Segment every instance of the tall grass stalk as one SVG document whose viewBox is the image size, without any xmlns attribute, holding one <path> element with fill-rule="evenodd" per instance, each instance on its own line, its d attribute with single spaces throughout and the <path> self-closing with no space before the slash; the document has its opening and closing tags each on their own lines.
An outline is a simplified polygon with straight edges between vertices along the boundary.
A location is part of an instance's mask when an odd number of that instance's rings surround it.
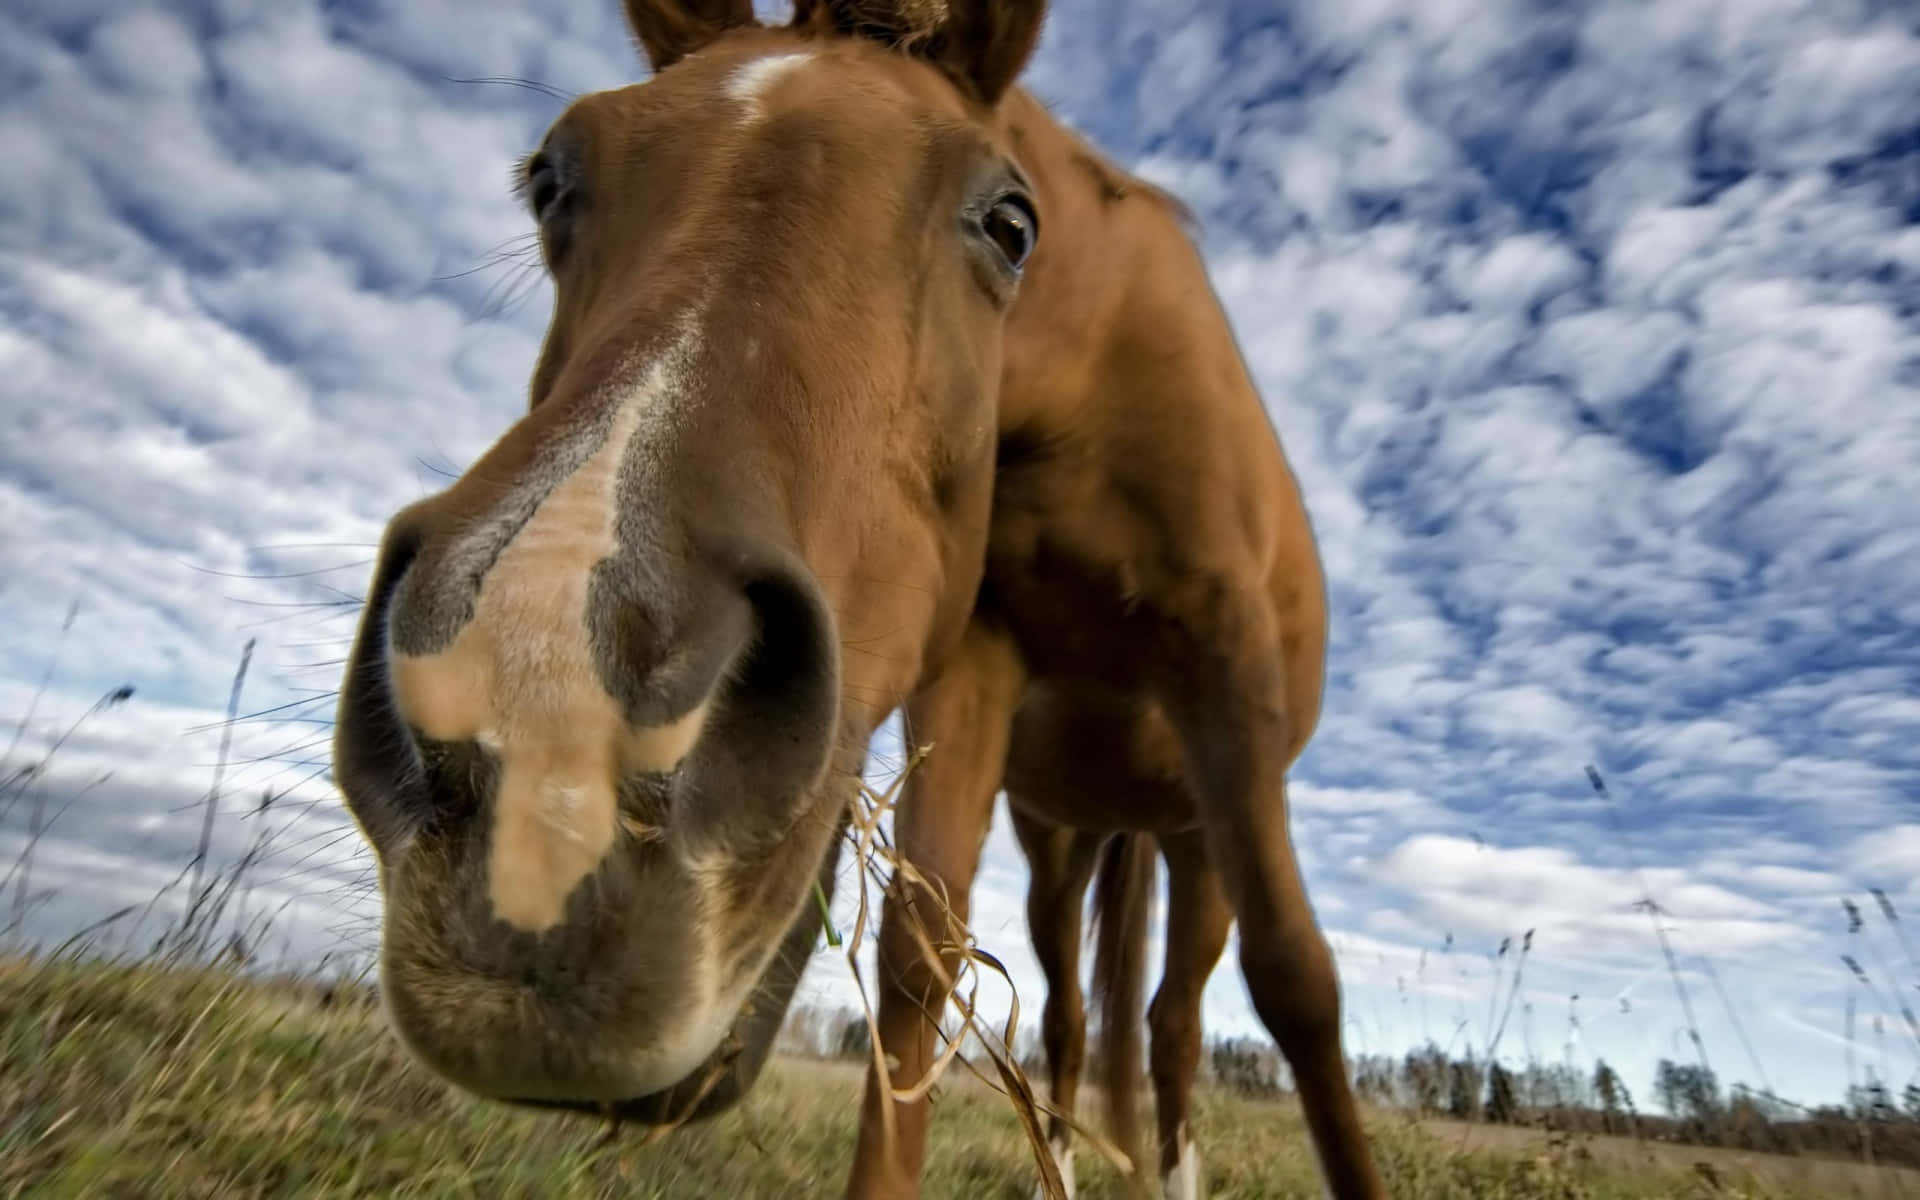
<svg viewBox="0 0 1920 1200">
<path fill-rule="evenodd" d="M 1664 912 L 1655 900 L 1629 844 L 1610 793 L 1597 769 L 1589 764 L 1584 768 L 1590 784 L 1603 803 L 1616 837 L 1642 892 L 1642 898 L 1633 906 L 1647 911 L 1684 1015 L 1687 1031 L 1703 1070 L 1711 1074 L 1712 1070 L 1695 1015 L 1690 995 L 1685 985 L 1665 927 L 1660 919 Z"/>
<path fill-rule="evenodd" d="M 254 638 L 249 638 L 243 649 L 231 688 L 226 722 L 222 729 L 219 753 L 215 766 L 213 780 L 206 799 L 201 833 L 192 862 L 192 881 L 189 891 L 188 912 L 183 931 L 190 934 L 194 928 L 196 918 L 205 900 L 202 883 L 218 811 L 221 787 L 231 748 L 232 731 L 238 719 L 239 702 L 256 642 Z"/>
</svg>

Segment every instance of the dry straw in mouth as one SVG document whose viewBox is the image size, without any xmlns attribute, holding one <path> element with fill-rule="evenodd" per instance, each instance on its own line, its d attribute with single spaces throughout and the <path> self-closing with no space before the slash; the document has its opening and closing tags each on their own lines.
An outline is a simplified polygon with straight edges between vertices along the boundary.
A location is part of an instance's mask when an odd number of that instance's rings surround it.
<svg viewBox="0 0 1920 1200">
<path fill-rule="evenodd" d="M 847 834 L 855 846 L 858 875 L 858 910 L 851 935 L 844 939 L 845 958 L 859 993 L 870 1037 L 873 1068 L 883 1080 L 891 1076 L 875 1013 L 858 960 L 872 910 L 869 887 L 876 882 L 884 889 L 917 885 L 923 896 L 932 897 L 940 929 L 930 932 L 922 914 L 927 905 L 900 906 L 924 958 L 939 974 L 961 1024 L 921 1078 L 907 1087 L 889 1087 L 893 1099 L 908 1103 L 926 1096 L 955 1061 L 1010 1102 L 1025 1134 L 1049 1200 L 1065 1200 L 1067 1192 L 1041 1126 L 1041 1114 L 1060 1118 L 1128 1178 L 1136 1174 L 1127 1154 L 1071 1116 L 1040 1100 L 1012 1050 L 1019 1017 L 1018 990 L 1001 960 L 979 947 L 971 931 L 955 912 L 943 881 L 929 880 L 901 856 L 879 828 L 883 818 L 894 808 L 906 779 L 934 747 L 919 747 L 884 792 L 876 792 L 863 782 L 851 802 L 853 809 Z M 983 970 L 999 976 L 1006 984 L 1011 1002 L 1004 1027 L 997 1031 L 982 1022 L 976 1005 Z M 995 1068 L 996 1082 L 960 1053 L 969 1032 L 978 1040 Z M 881 1113 L 886 1144 L 892 1146 L 897 1135 L 892 1104 L 882 1104 Z M 959 957 L 959 970 L 949 977 L 940 949 Z M 938 1030 L 937 1014 L 928 1011 L 927 1019 Z M 829 922 L 829 943 L 839 941 Z"/>
</svg>

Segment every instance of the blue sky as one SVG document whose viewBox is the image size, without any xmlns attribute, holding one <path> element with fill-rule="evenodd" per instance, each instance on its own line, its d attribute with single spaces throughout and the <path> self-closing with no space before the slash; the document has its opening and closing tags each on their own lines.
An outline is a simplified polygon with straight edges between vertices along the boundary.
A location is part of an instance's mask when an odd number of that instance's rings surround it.
<svg viewBox="0 0 1920 1200">
<path fill-rule="evenodd" d="M 1333 625 L 1326 718 L 1296 773 L 1296 841 L 1348 987 L 1351 1048 L 1400 1051 L 1423 1036 L 1485 1043 L 1498 944 L 1535 930 L 1503 1057 L 1610 1057 L 1635 1083 L 1687 1046 L 1643 896 L 1661 905 L 1717 1070 L 1807 1100 L 1834 1098 L 1846 1082 L 1845 999 L 1858 1003 L 1854 1064 L 1903 1085 L 1920 1064 L 1892 1000 L 1920 975 L 1876 913 L 1851 936 L 1839 900 L 1877 886 L 1920 921 L 1920 240 L 1920 25 L 1903 5 L 1848 0 L 1559 4 L 1312 0 L 1292 5 L 1057 2 L 1028 82 L 1066 120 L 1197 209 L 1212 274 L 1305 486 L 1332 579 Z M 508 170 L 560 108 L 547 94 L 478 78 L 519 76 L 578 93 L 643 77 L 614 3 L 14 0 L 0 24 L 0 749 L 21 728 L 19 759 L 61 735 L 108 688 L 134 683 L 135 699 L 80 724 L 45 788 L 61 817 L 34 860 L 35 930 L 58 933 L 153 890 L 179 868 L 218 749 L 217 721 L 242 644 L 258 638 L 245 707 L 297 704 L 237 730 L 226 804 L 235 813 L 284 790 L 265 816 L 222 821 L 221 850 L 236 854 L 264 821 L 283 831 L 250 901 L 296 955 L 369 944 L 363 861 L 325 782 L 324 718 L 373 540 L 387 515 L 471 462 L 519 410 L 551 295 L 520 250 L 530 225 L 507 191 Z M 996 829 L 976 898 L 976 930 L 1013 965 L 1030 1015 L 1040 998 L 1020 916 L 1022 865 L 1009 835 Z M 1254 1029 L 1230 958 L 1207 994 L 1212 1029 Z M 0 852 L 10 864 L 24 841 L 27 802 L 0 815 Z M 845 964 L 821 957 L 811 994 L 846 999 Z M 1584 763 L 1606 773 L 1612 811 L 1586 785 Z M 1851 982 L 1840 954 L 1860 958 L 1876 990 Z"/>
</svg>

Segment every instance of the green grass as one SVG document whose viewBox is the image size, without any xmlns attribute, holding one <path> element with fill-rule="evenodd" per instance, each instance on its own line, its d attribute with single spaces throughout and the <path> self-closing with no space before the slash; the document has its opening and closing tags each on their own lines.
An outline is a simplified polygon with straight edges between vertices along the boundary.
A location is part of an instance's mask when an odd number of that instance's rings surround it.
<svg viewBox="0 0 1920 1200">
<path fill-rule="evenodd" d="M 745 1106 L 644 1148 L 637 1129 L 608 1142 L 604 1123 L 515 1110 L 458 1095 L 409 1062 L 360 992 L 326 1003 L 318 985 L 260 982 L 215 969 L 0 958 L 0 1194 L 39 1197 L 201 1196 L 776 1197 L 780 1200 L 840 1195 L 853 1142 L 860 1074 L 854 1064 L 778 1061 Z M 1468 1149 L 1456 1129 L 1422 1127 L 1397 1114 L 1375 1113 L 1370 1121 L 1379 1159 L 1396 1197 L 1538 1197 L 1898 1195 L 1881 1176 L 1848 1177 L 1842 1164 L 1800 1181 L 1722 1160 L 1714 1184 L 1692 1166 L 1709 1152 L 1684 1151 L 1670 1159 L 1627 1141 L 1610 1146 L 1511 1131 Z M 1297 1108 L 1202 1091 L 1194 1124 L 1214 1197 L 1303 1197 L 1320 1195 Z M 955 1080 L 939 1096 L 925 1184 L 927 1197 L 1027 1197 L 1034 1178 L 1028 1152 L 1005 1101 L 983 1087 Z M 1120 1196 L 1114 1173 L 1081 1150 L 1082 1197 Z"/>
</svg>

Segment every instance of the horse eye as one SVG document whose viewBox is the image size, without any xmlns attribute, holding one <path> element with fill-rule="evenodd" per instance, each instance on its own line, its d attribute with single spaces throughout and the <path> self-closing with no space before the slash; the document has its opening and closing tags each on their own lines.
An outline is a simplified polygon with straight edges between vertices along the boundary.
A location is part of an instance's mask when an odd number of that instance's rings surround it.
<svg viewBox="0 0 1920 1200">
<path fill-rule="evenodd" d="M 982 218 L 982 229 L 1001 251 L 1010 267 L 1017 272 L 1024 267 L 1033 250 L 1036 238 L 1037 222 L 1030 203 L 1019 195 L 1009 194 L 996 202 Z"/>
<path fill-rule="evenodd" d="M 562 188 L 558 172 L 551 161 L 544 155 L 538 155 L 528 165 L 525 180 L 526 192 L 530 206 L 536 219 L 544 222 L 550 214 L 550 210 L 560 197 Z"/>
</svg>

